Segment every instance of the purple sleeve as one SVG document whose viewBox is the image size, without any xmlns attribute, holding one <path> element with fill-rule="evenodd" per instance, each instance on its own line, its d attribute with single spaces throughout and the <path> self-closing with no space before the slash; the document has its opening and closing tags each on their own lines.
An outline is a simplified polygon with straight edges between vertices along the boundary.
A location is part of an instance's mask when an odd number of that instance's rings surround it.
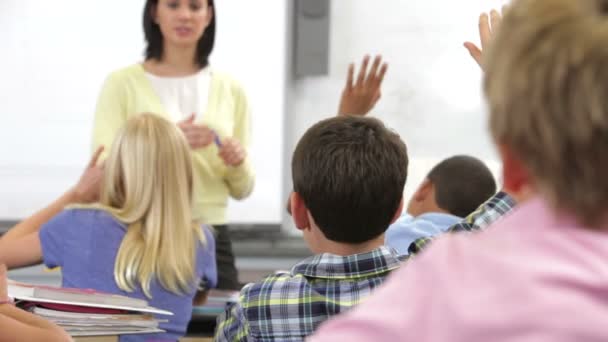
<svg viewBox="0 0 608 342">
<path fill-rule="evenodd" d="M 211 229 L 206 226 L 202 228 L 205 235 L 206 244 L 203 246 L 202 259 L 201 263 L 202 265 L 202 278 L 206 280 L 208 288 L 215 288 L 218 282 L 217 275 L 216 253 L 215 248 L 215 239 Z"/>
<path fill-rule="evenodd" d="M 43 262 L 47 267 L 52 268 L 62 266 L 64 262 L 64 253 L 70 249 L 69 245 L 76 237 L 72 236 L 74 231 L 74 215 L 73 210 L 64 210 L 42 226 L 39 232 L 39 236 L 42 250 Z"/>
</svg>

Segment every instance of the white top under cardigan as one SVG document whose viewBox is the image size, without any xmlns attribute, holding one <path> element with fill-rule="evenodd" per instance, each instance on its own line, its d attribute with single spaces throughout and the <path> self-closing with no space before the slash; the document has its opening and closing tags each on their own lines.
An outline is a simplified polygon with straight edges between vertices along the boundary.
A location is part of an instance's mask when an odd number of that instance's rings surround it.
<svg viewBox="0 0 608 342">
<path fill-rule="evenodd" d="M 150 81 L 155 92 L 159 97 L 163 106 L 176 123 L 187 118 L 194 113 L 196 116 L 196 121 L 200 120 L 204 114 L 202 110 L 206 109 L 208 104 L 211 81 L 211 73 L 208 68 L 204 68 L 195 74 L 183 77 L 160 77 L 147 72 L 145 74 Z"/>
</svg>

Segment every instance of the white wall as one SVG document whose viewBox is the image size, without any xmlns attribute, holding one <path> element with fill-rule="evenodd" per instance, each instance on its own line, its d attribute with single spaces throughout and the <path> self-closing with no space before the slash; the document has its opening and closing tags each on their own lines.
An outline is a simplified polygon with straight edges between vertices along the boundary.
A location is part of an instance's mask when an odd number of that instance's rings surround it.
<svg viewBox="0 0 608 342">
<path fill-rule="evenodd" d="M 372 114 L 400 133 L 408 146 L 410 158 L 409 176 L 405 187 L 407 200 L 432 166 L 444 158 L 456 154 L 469 154 L 484 159 L 497 174 L 499 167 L 487 130 L 480 89 L 481 72 L 462 45 L 467 40 L 478 41 L 477 25 L 479 13 L 504 4 L 505 0 L 472 0 L 462 1 L 440 0 L 408 1 L 398 0 L 332 0 L 330 74 L 326 77 L 307 78 L 295 81 L 292 86 L 290 138 L 285 144 L 290 152 L 306 129 L 319 120 L 335 114 L 349 62 L 359 62 L 364 53 L 382 54 L 389 63 L 389 70 L 383 86 L 383 97 Z M 284 225 L 291 227 L 290 218 L 284 215 Z M 285 195 L 290 187 L 287 183 Z M 290 181 L 288 174 L 285 182 Z"/>
<path fill-rule="evenodd" d="M 258 174 L 257 187 L 251 199 L 239 204 L 231 204 L 230 219 L 237 222 L 279 222 L 290 183 L 289 159 L 296 142 L 310 125 L 335 113 L 348 62 L 359 60 L 366 53 L 382 53 L 390 64 L 384 87 L 384 95 L 374 114 L 400 133 L 408 145 L 411 158 L 410 175 L 406 187 L 407 198 L 431 166 L 442 158 L 458 153 L 472 154 L 487 160 L 497 170 L 496 156 L 486 130 L 485 117 L 480 94 L 480 72 L 461 44 L 466 40 L 477 39 L 477 19 L 479 12 L 502 4 L 505 0 L 470 0 L 463 2 L 444 0 L 407 1 L 399 0 L 332 0 L 330 76 L 303 79 L 285 84 L 285 62 L 289 60 L 284 36 L 288 27 L 285 16 L 286 0 L 259 2 L 243 0 L 218 0 L 219 20 L 218 46 L 211 60 L 214 66 L 232 73 L 244 83 L 252 99 L 254 107 L 254 159 Z M 140 16 L 144 1 L 2 0 L 0 4 L 0 33 L 5 53 L 0 56 L 0 219 L 23 217 L 46 203 L 74 181 L 88 157 L 91 126 L 94 105 L 101 83 L 109 71 L 140 60 L 143 47 Z M 287 111 L 283 111 L 285 93 L 289 96 Z M 289 218 L 283 217 L 284 223 L 289 227 Z M 281 188 L 281 179 L 288 182 Z"/>
<path fill-rule="evenodd" d="M 74 182 L 89 156 L 93 115 L 96 99 L 104 78 L 111 71 L 141 60 L 144 46 L 141 19 L 144 1 L 106 0 L 102 1 L 60 0 L 49 1 L 31 0 L 1 0 L 0 5 L 0 35 L 3 40 L 3 52 L 0 56 L 0 219 L 11 219 L 23 217 L 50 201 Z M 285 80 L 286 26 L 286 2 L 275 0 L 264 5 L 248 0 L 218 0 L 218 44 L 211 59 L 213 67 L 232 73 L 247 89 L 254 109 L 252 157 L 258 174 L 256 189 L 247 202 L 230 204 L 229 216 L 230 222 L 280 222 L 280 201 Z"/>
</svg>

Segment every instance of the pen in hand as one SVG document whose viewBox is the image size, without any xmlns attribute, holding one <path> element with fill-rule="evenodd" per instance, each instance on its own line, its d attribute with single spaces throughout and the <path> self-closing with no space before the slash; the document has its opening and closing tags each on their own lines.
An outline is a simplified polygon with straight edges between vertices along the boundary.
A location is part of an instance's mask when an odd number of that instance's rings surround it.
<svg viewBox="0 0 608 342">
<path fill-rule="evenodd" d="M 217 147 L 221 149 L 222 147 L 222 143 L 218 134 L 214 131 L 213 130 L 214 136 L 214 142 Z"/>
<path fill-rule="evenodd" d="M 214 142 L 217 147 L 220 148 L 222 147 L 222 143 L 220 138 L 216 131 L 215 130 L 211 130 L 214 136 Z M 195 122 L 197 114 L 195 112 L 193 113 L 192 114 L 192 122 Z"/>
</svg>

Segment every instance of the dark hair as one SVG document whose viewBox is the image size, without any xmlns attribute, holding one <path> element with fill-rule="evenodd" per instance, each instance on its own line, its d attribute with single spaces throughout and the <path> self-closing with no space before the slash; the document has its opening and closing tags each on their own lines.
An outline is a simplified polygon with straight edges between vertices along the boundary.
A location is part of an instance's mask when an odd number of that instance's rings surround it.
<svg viewBox="0 0 608 342">
<path fill-rule="evenodd" d="M 147 44 L 145 52 L 145 56 L 146 60 L 151 59 L 161 60 L 163 51 L 163 37 L 159 25 L 155 23 L 152 13 L 158 4 L 158 0 L 147 0 L 145 6 L 143 16 L 143 24 L 145 36 Z M 213 51 L 215 39 L 217 10 L 215 9 L 214 0 L 207 0 L 209 7 L 213 8 L 213 16 L 203 35 L 198 41 L 195 59 L 196 63 L 202 68 L 206 67 L 209 63 L 209 57 Z"/>
<path fill-rule="evenodd" d="M 326 237 L 332 241 L 355 244 L 371 240 L 385 232 L 394 217 L 402 199 L 407 175 L 408 156 L 406 146 L 397 134 L 387 129 L 381 121 L 373 118 L 351 117 L 334 117 L 320 122 L 308 129 L 297 145 L 292 161 L 292 175 L 295 191 L 300 195 L 318 226 Z"/>
<path fill-rule="evenodd" d="M 434 167 L 426 178 L 434 185 L 435 191 L 435 199 L 439 207 L 453 215 L 461 217 L 466 217 L 476 209 L 496 192 L 497 188 L 495 180 L 491 172 L 483 162 L 473 157 L 461 155 L 452 157 L 444 160 Z"/>
</svg>

